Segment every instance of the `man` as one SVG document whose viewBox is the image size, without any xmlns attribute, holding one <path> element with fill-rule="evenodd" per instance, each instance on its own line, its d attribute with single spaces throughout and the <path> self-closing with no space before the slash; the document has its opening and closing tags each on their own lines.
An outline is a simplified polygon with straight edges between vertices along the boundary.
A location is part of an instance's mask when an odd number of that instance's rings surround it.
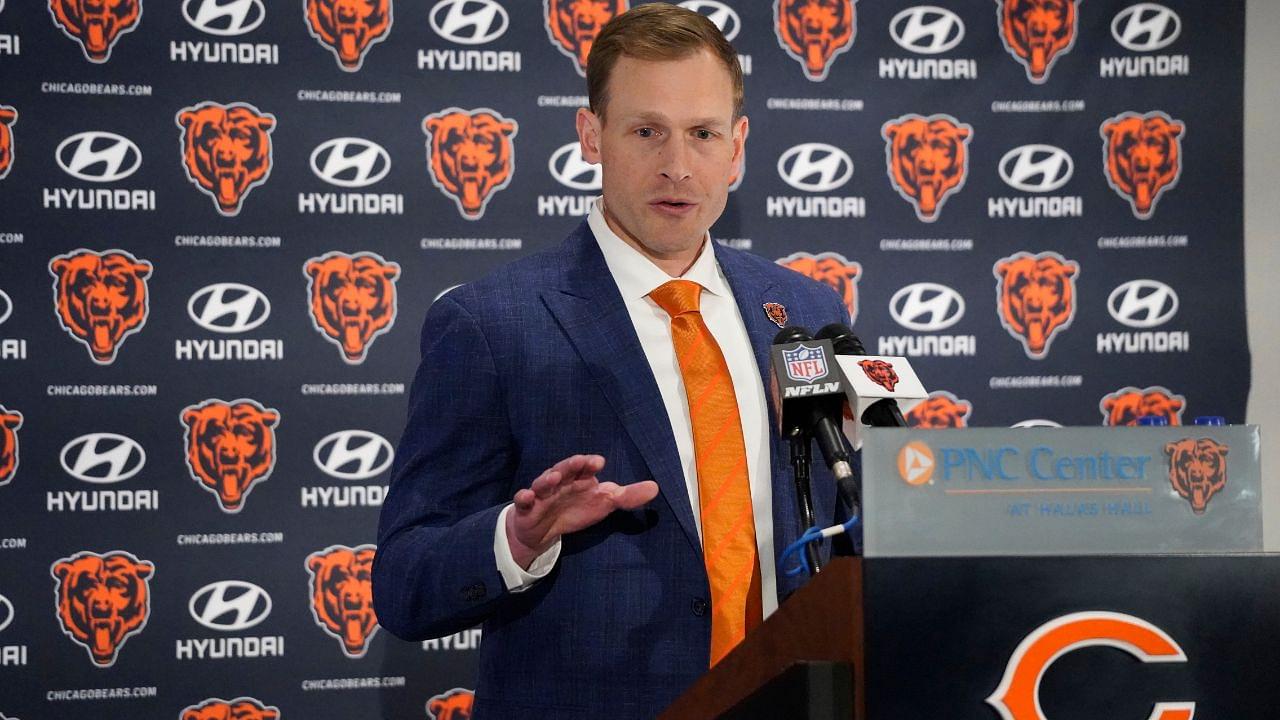
<svg viewBox="0 0 1280 720">
<path fill-rule="evenodd" d="M 379 623 L 411 641 L 484 625 L 475 709 L 476 717 L 653 717 L 734 646 L 801 581 L 778 572 L 777 556 L 799 533 L 786 450 L 765 397 L 769 345 L 777 329 L 763 305 L 780 303 L 793 323 L 815 327 L 849 318 L 832 290 L 769 261 L 711 243 L 708 230 L 723 211 L 748 135 L 737 55 L 712 23 L 698 14 L 657 2 L 621 14 L 601 31 L 588 58 L 589 109 L 578 110 L 577 129 L 584 157 L 603 166 L 603 193 L 588 218 L 555 250 L 525 258 L 447 294 L 430 308 L 422 334 L 422 360 L 411 391 L 408 426 L 398 448 L 390 492 L 383 507 L 373 582 Z M 816 511 L 823 522 L 834 517 L 835 491 L 829 475 L 815 472 Z"/>
</svg>

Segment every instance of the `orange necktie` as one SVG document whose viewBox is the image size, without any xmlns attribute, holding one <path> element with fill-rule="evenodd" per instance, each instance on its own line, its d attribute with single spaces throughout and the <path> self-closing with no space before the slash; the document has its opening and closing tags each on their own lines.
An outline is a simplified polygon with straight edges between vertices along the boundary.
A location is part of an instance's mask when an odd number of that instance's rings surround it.
<svg viewBox="0 0 1280 720">
<path fill-rule="evenodd" d="M 714 666 L 762 620 L 761 584 L 748 475 L 748 467 L 739 410 L 731 378 L 724 356 L 700 314 L 701 285 L 687 280 L 671 280 L 650 293 L 650 298 L 671 316 L 671 332 L 689 406 L 698 481 L 704 557 L 710 587 L 712 618 L 710 666 Z"/>
</svg>

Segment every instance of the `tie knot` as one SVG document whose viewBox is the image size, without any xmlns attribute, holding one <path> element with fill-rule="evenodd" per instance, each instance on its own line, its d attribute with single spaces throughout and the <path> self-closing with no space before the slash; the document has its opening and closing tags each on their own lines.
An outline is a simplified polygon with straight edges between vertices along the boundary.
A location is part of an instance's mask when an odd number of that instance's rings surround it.
<svg viewBox="0 0 1280 720">
<path fill-rule="evenodd" d="M 665 283 L 651 292 L 649 297 L 673 318 L 685 313 L 699 311 L 702 286 L 693 281 L 677 279 Z"/>
</svg>

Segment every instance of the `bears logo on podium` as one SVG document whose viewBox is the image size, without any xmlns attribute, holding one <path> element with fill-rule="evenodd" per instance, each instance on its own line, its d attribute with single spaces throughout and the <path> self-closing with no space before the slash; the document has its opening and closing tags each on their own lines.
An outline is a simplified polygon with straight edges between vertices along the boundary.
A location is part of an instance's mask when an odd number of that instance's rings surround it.
<svg viewBox="0 0 1280 720">
<path fill-rule="evenodd" d="M 303 266 L 303 272 L 307 276 L 310 301 L 310 316 L 315 329 L 338 346 L 345 361 L 350 364 L 362 364 L 374 339 L 392 328 L 397 314 L 396 280 L 399 276 L 400 266 L 372 252 L 347 253 L 332 251 L 322 256 L 309 259 Z"/>
<path fill-rule="evenodd" d="M 72 337 L 86 345 L 94 362 L 103 366 L 114 362 L 120 346 L 126 337 L 141 330 L 149 315 L 149 296 L 147 280 L 154 268 L 149 261 L 137 259 L 131 252 L 115 249 L 99 252 L 86 249 L 78 249 L 51 259 L 48 268 L 53 277 L 55 311 L 61 325 Z"/>
<path fill-rule="evenodd" d="M 886 142 L 887 173 L 894 187 L 902 197 L 914 206 L 919 221 L 934 222 L 949 196 L 963 188 L 968 174 L 968 147 L 973 131 L 972 127 L 947 114 L 937 114 L 926 117 L 909 113 L 882 125 L 882 136 Z"/>
<path fill-rule="evenodd" d="M 144 629 L 150 616 L 149 581 L 155 570 L 154 564 L 140 559 L 128 552 L 115 550 L 102 554 L 86 551 L 58 560 L 51 565 L 50 572 L 55 581 L 56 613 L 63 632 L 74 641 L 86 648 L 94 665 L 103 668 L 112 666 L 126 640 Z"/>
<path fill-rule="evenodd" d="M 967 427 L 967 421 L 972 411 L 972 405 L 969 401 L 959 399 L 955 394 L 948 391 L 935 391 L 904 415 L 910 427 L 925 429 L 961 428 Z"/>
<path fill-rule="evenodd" d="M 308 31 L 320 44 L 333 52 L 340 68 L 350 73 L 360 70 L 370 46 L 386 38 L 392 26 L 392 0 L 305 0 L 305 14 Z"/>
<path fill-rule="evenodd" d="M 445 195 L 453 198 L 462 216 L 469 220 L 480 220 L 493 193 L 506 187 L 514 176 L 514 137 L 518 131 L 518 123 L 489 108 L 469 110 L 452 107 L 424 117 L 423 128 L 429 139 L 427 146 L 429 167 L 432 181 Z"/>
<path fill-rule="evenodd" d="M 858 364 L 871 381 L 891 392 L 894 390 L 900 379 L 892 365 L 884 360 L 860 360 Z"/>
<path fill-rule="evenodd" d="M 18 114 L 15 107 L 0 104 L 0 179 L 6 177 L 13 166 L 15 154 L 12 127 L 17 122 Z"/>
<path fill-rule="evenodd" d="M 92 62 L 106 63 L 115 44 L 123 34 L 130 32 L 136 28 L 142 13 L 141 0 L 49 0 L 49 11 L 55 25 L 69 37 L 79 42 L 86 58 Z"/>
<path fill-rule="evenodd" d="M 1210 438 L 1186 438 L 1178 441 L 1167 443 L 1164 450 L 1169 459 L 1169 476 L 1172 487 L 1179 495 L 1190 503 L 1193 513 L 1200 515 L 1204 513 L 1211 498 L 1225 487 L 1227 479 L 1226 457 L 1229 447 Z"/>
<path fill-rule="evenodd" d="M 573 61 L 578 74 L 585 77 L 588 56 L 596 38 L 605 24 L 614 17 L 629 9 L 629 0 L 543 0 L 546 29 L 552 45 Z"/>
<path fill-rule="evenodd" d="M 431 720 L 470 720 L 474 701 L 474 692 L 463 688 L 454 688 L 443 693 L 431 697 L 426 704 L 427 717 Z"/>
<path fill-rule="evenodd" d="M 1075 284 L 1079 271 L 1079 264 L 1051 251 L 1033 255 L 1027 252 L 1019 252 L 999 260 L 993 265 L 993 273 L 997 280 L 998 315 L 1002 324 L 1012 337 L 1020 341 L 1028 358 L 1041 359 L 1047 356 L 1051 341 L 1062 331 L 1069 327 L 1075 315 Z"/>
<path fill-rule="evenodd" d="M 1185 130 L 1185 124 L 1158 110 L 1144 114 L 1126 112 L 1107 120 L 1100 126 L 1100 133 L 1104 140 L 1104 166 L 1108 183 L 1115 192 L 1129 201 L 1134 217 L 1145 220 L 1153 215 L 1157 201 L 1164 192 L 1176 186 L 1181 174 L 1181 138 Z"/>
<path fill-rule="evenodd" d="M 1052 67 L 1058 58 L 1072 49 L 1077 34 L 1078 0 L 996 0 L 998 7 L 999 28 L 1001 38 L 1007 51 L 1025 67 L 1028 79 L 1035 84 L 1045 83 Z"/>
<path fill-rule="evenodd" d="M 275 127 L 275 116 L 260 111 L 252 105 L 238 102 L 225 105 L 208 101 L 178 111 L 174 120 L 182 130 L 181 142 L 184 168 L 190 181 L 212 198 L 219 212 L 225 216 L 237 215 L 248 192 L 267 180 L 273 165 L 273 154 L 270 133 Z"/>
<path fill-rule="evenodd" d="M 3 405 L 0 405 L 0 486 L 7 484 L 15 477 L 19 462 L 19 456 L 17 431 L 23 424 L 23 415 L 19 412 L 6 409 Z"/>
<path fill-rule="evenodd" d="M 797 252 L 777 260 L 778 264 L 793 270 L 832 287 L 844 301 L 850 315 L 850 325 L 856 320 L 858 312 L 858 299 L 857 284 L 863 272 L 860 263 L 849 260 L 839 253 L 829 251 L 816 254 Z"/>
<path fill-rule="evenodd" d="M 204 402 L 186 407 L 179 416 L 184 428 L 186 459 L 191 478 L 216 497 L 220 508 L 227 513 L 236 513 L 241 510 L 248 495 L 258 483 L 267 479 L 273 471 L 276 459 L 274 430 L 280 419 L 279 412 L 253 400 L 241 399 L 228 402 L 217 399 L 209 399 Z"/>
<path fill-rule="evenodd" d="M 231 700 L 225 700 L 218 698 L 211 698 L 183 709 L 180 714 L 180 720 L 277 720 L 280 716 L 279 708 L 265 705 L 254 697 L 238 697 Z"/>
<path fill-rule="evenodd" d="M 364 657 L 370 641 L 379 628 L 372 602 L 371 576 L 375 545 L 365 544 L 354 547 L 335 545 L 308 555 L 306 569 L 310 575 L 311 609 L 316 624 L 327 633 L 340 641 L 344 654 L 350 658 Z"/>
<path fill-rule="evenodd" d="M 856 32 L 854 0 L 774 0 L 774 28 L 780 46 L 804 68 L 805 76 L 812 81 L 824 81 L 836 56 L 847 51 L 852 46 Z"/>
<path fill-rule="evenodd" d="M 1157 416 L 1166 418 L 1170 426 L 1181 426 L 1181 417 L 1186 405 L 1185 398 L 1161 386 L 1153 386 L 1145 388 L 1126 387 L 1104 396 L 1098 405 L 1104 419 L 1103 424 L 1109 426 L 1137 426 L 1139 417 L 1148 416 Z"/>
</svg>

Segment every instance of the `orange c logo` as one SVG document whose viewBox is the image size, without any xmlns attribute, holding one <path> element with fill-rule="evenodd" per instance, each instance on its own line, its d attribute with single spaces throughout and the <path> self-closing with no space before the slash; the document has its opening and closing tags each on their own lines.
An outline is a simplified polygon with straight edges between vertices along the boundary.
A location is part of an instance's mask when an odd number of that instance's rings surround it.
<svg viewBox="0 0 1280 720">
<path fill-rule="evenodd" d="M 1071 651 L 1090 646 L 1109 646 L 1125 651 L 1145 663 L 1158 662 L 1187 662 L 1186 654 L 1166 632 L 1146 621 L 1130 615 L 1103 611 L 1090 611 L 1065 615 L 1045 623 L 1027 636 L 1011 656 L 1000 685 L 985 702 L 993 706 L 1004 720 L 1046 720 L 1039 699 L 1039 686 L 1044 673 L 1055 660 Z M 1195 702 L 1157 702 L 1147 720 L 1193 720 Z"/>
</svg>

